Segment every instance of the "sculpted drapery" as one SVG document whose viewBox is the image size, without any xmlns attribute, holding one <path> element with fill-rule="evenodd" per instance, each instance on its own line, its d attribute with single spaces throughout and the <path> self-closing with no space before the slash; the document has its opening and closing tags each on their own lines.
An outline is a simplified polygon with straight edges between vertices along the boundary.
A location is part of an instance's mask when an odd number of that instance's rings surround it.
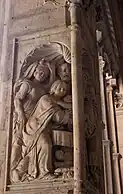
<svg viewBox="0 0 123 194">
<path fill-rule="evenodd" d="M 70 178 L 73 177 L 73 161 L 72 154 L 73 156 L 72 127 L 72 108 L 71 85 L 71 79 L 70 62 L 71 55 L 69 49 L 64 44 L 58 43 L 52 43 L 37 48 L 30 52 L 27 56 L 22 65 L 19 78 L 15 83 L 14 88 L 14 99 L 12 144 L 10 174 L 11 183 L 15 183 L 21 181 L 30 181 L 36 179 L 53 179 L 58 177 L 63 171 L 62 177 Z M 95 118 L 97 118 L 97 108 L 95 102 L 94 93 L 93 81 L 92 83 L 90 64 L 83 63 L 84 90 L 85 122 L 86 141 L 88 144 L 87 148 L 86 165 L 89 176 L 93 179 L 92 173 L 97 174 L 93 169 L 98 169 L 95 163 L 95 156 L 91 144 L 91 139 L 96 137 L 95 135 L 95 131 L 98 126 Z"/>
<path fill-rule="evenodd" d="M 11 181 L 14 182 L 28 180 L 32 180 L 36 178 L 40 179 L 45 178 L 47 179 L 55 177 L 54 172 L 53 166 L 52 155 L 52 125 L 66 125 L 71 126 L 72 117 L 71 108 L 70 85 L 70 65 L 64 60 L 65 56 L 68 60 L 68 52 L 63 58 L 63 55 L 53 51 L 54 47 L 54 44 L 62 48 L 62 52 L 64 53 L 66 48 L 63 45 L 62 47 L 54 43 L 53 46 L 46 48 L 41 48 L 37 51 L 31 52 L 25 60 L 21 69 L 19 80 L 15 83 L 14 92 L 14 103 L 15 107 L 14 116 L 13 137 L 11 159 Z M 39 50 L 41 50 L 42 57 L 41 55 L 39 59 Z M 50 55 L 50 60 L 46 56 L 46 52 L 49 57 Z M 30 61 L 30 55 L 33 58 Z"/>
</svg>

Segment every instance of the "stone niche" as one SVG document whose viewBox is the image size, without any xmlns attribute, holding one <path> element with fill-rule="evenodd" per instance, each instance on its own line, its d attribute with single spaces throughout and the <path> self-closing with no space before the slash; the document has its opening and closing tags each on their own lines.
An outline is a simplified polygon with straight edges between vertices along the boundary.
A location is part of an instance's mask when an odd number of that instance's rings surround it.
<svg viewBox="0 0 123 194">
<path fill-rule="evenodd" d="M 27 39 L 22 39 L 15 40 L 15 56 L 13 72 L 13 81 L 12 104 L 11 125 L 9 133 L 8 146 L 8 150 L 6 176 L 6 186 L 7 192 L 17 193 L 26 192 L 32 192 L 36 191 L 51 193 L 51 188 L 53 193 L 61 192 L 66 193 L 73 188 L 73 143 L 72 120 L 72 108 L 71 85 L 71 55 L 69 47 L 65 44 L 60 42 L 49 42 L 40 38 L 38 40 L 38 46 L 33 38 Z M 40 44 L 41 41 L 45 44 Z"/>
<path fill-rule="evenodd" d="M 71 63 L 71 54 L 69 46 L 61 41 L 56 41 L 48 42 L 46 37 L 44 38 L 39 36 L 36 40 L 32 37 L 24 36 L 19 39 L 15 39 L 14 44 L 13 77 L 11 108 L 9 135 L 7 140 L 7 144 L 5 180 L 5 193 L 16 193 L 20 194 L 24 193 L 41 194 L 45 192 L 50 193 L 68 193 L 72 192 L 74 184 L 73 181 L 73 138 L 72 115 Z M 101 179 L 101 160 L 98 154 L 101 151 L 98 127 L 100 127 L 100 122 L 98 122 L 99 112 L 96 100 L 97 96 L 95 92 L 95 85 L 92 72 L 92 64 L 85 49 L 82 54 L 84 94 L 85 118 L 85 124 L 86 144 L 85 155 L 87 180 L 86 187 L 88 191 L 95 194 L 100 192 L 99 186 Z M 69 40 L 68 32 L 64 32 L 59 35 L 60 39 L 67 37 L 65 43 Z"/>
<path fill-rule="evenodd" d="M 56 41 L 49 42 L 39 37 L 38 42 L 38 46 L 34 38 L 24 39 L 15 40 L 15 56 L 13 72 L 13 85 L 11 107 L 11 126 L 9 130 L 8 146 L 7 151 L 6 166 L 6 192 L 13 193 L 28 193 L 41 194 L 45 192 L 50 193 L 70 193 L 73 189 L 73 135 L 72 118 L 71 73 L 71 55 L 70 48 L 62 42 Z M 101 148 L 97 130 L 100 125 L 97 118 L 99 117 L 98 106 L 96 100 L 95 85 L 91 69 L 92 65 L 86 50 L 82 53 L 83 69 L 83 76 L 85 116 L 85 123 L 86 145 L 85 154 L 87 181 L 86 185 L 88 192 L 95 193 L 99 193 L 100 178 L 101 176 L 100 159 L 97 154 Z"/>
</svg>

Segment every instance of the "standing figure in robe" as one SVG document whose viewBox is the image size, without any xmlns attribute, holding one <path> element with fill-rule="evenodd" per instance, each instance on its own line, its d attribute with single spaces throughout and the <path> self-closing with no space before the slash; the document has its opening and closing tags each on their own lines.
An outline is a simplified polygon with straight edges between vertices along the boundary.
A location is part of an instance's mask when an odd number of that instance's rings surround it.
<svg viewBox="0 0 123 194">
<path fill-rule="evenodd" d="M 40 61 L 38 61 L 30 65 L 26 71 L 24 73 L 23 77 L 22 77 L 15 83 L 14 90 L 14 106 L 15 106 L 13 126 L 13 140 L 12 144 L 11 163 L 11 173 L 12 181 L 15 182 L 16 176 L 14 176 L 14 168 L 15 170 L 22 157 L 22 153 L 23 137 L 23 132 L 25 128 L 27 122 L 29 118 L 33 112 L 36 105 L 38 101 L 46 92 L 48 85 L 52 82 L 53 78 L 52 70 L 51 69 L 48 62 L 43 59 Z M 44 84 L 47 79 L 50 81 L 46 84 Z"/>
</svg>

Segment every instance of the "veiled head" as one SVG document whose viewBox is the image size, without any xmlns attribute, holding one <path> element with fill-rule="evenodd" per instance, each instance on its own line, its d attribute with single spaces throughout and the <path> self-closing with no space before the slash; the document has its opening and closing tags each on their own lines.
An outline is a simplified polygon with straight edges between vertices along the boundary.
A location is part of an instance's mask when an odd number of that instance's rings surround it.
<svg viewBox="0 0 123 194">
<path fill-rule="evenodd" d="M 42 60 L 38 62 L 37 66 L 34 73 L 34 78 L 38 81 L 42 82 L 48 78 L 50 74 L 50 71 L 48 66 L 48 62 L 43 59 Z"/>
</svg>

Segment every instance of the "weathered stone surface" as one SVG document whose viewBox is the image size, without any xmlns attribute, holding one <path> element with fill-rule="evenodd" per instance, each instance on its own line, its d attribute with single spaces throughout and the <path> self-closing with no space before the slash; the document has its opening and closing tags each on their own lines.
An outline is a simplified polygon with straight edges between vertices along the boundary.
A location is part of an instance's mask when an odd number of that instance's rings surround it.
<svg viewBox="0 0 123 194">
<path fill-rule="evenodd" d="M 12 26 L 10 30 L 10 34 L 21 34 L 26 33 L 35 32 L 40 30 L 43 31 L 43 30 L 52 28 L 65 25 L 65 18 L 63 17 L 64 7 L 59 7 L 61 8 L 54 8 L 54 10 L 47 10 L 45 13 L 44 11 L 39 14 L 40 15 L 35 15 L 30 17 L 26 17 L 15 19 L 12 20 Z M 45 24 L 44 26 L 44 22 L 45 20 Z"/>
<path fill-rule="evenodd" d="M 64 6 L 65 2 L 63 0 L 59 0 L 58 2 L 59 3 L 55 5 L 54 6 L 53 1 L 47 1 L 45 4 L 45 1 L 41 0 L 29 1 L 31 0 L 21 0 L 23 1 L 12 0 L 12 17 L 16 18 L 17 17 L 22 16 L 22 17 L 26 16 L 28 17 L 31 15 L 29 14 L 34 15 L 44 12 L 46 12 L 48 10 L 54 10 L 52 9 L 57 8 L 61 6 Z"/>
<path fill-rule="evenodd" d="M 19 194 L 24 193 L 29 193 L 40 194 L 40 193 L 42 194 L 46 192 L 50 193 L 51 192 L 52 194 L 57 193 L 62 193 L 66 194 L 69 190 L 73 189 L 73 181 L 72 179 L 70 180 L 62 180 L 46 181 L 36 181 L 32 184 L 33 183 L 24 183 L 16 184 L 12 186 L 8 187 L 10 191 L 9 192 L 10 194 L 12 193 L 14 193 L 18 192 Z"/>
</svg>

